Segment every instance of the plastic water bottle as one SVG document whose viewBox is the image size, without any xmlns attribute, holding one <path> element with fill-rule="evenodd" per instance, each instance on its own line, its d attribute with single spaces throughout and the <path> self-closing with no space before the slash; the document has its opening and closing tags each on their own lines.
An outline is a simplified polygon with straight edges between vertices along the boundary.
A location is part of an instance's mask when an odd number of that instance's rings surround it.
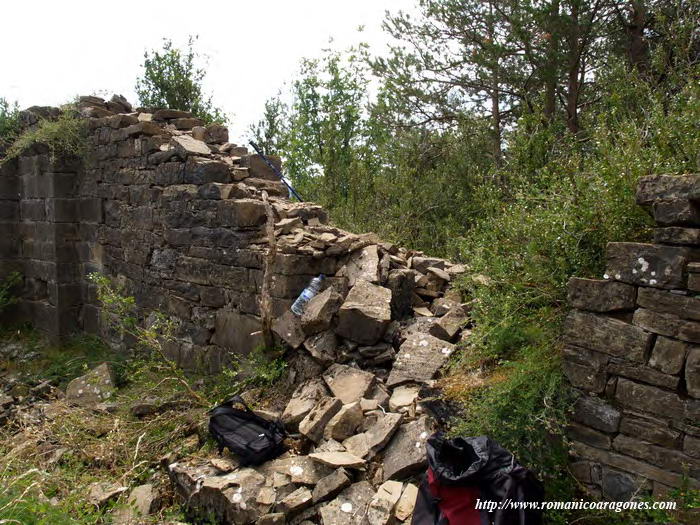
<svg viewBox="0 0 700 525">
<path fill-rule="evenodd" d="M 322 282 L 326 278 L 322 273 L 317 277 L 313 278 L 309 284 L 301 293 L 291 307 L 293 313 L 298 316 L 302 315 L 307 304 L 320 290 Z"/>
</svg>

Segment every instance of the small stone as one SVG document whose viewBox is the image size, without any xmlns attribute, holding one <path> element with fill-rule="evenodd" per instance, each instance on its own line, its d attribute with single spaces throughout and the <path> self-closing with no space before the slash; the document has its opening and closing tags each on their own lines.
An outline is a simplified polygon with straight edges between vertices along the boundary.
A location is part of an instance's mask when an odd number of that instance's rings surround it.
<svg viewBox="0 0 700 525">
<path fill-rule="evenodd" d="M 395 508 L 395 515 L 397 519 L 405 522 L 412 515 L 418 494 L 418 490 L 417 486 L 411 483 L 407 483 Z"/>
<path fill-rule="evenodd" d="M 337 469 L 332 473 L 319 481 L 314 488 L 312 495 L 314 504 L 332 499 L 345 488 L 350 485 L 351 481 L 345 469 L 341 467 Z"/>
<path fill-rule="evenodd" d="M 319 400 L 317 404 L 304 418 L 299 424 L 299 429 L 300 433 L 312 441 L 316 443 L 320 442 L 325 428 L 328 423 L 331 419 L 343 406 L 341 400 L 336 398 L 327 397 Z"/>
<path fill-rule="evenodd" d="M 102 507 L 112 500 L 128 490 L 128 488 L 117 484 L 106 482 L 97 482 L 91 484 L 88 488 L 87 502 L 98 507 Z"/>
<path fill-rule="evenodd" d="M 111 368 L 107 363 L 103 363 L 86 374 L 71 381 L 66 390 L 66 401 L 71 404 L 74 404 L 86 407 L 93 407 L 111 398 L 116 390 L 114 383 L 113 374 Z"/>
<path fill-rule="evenodd" d="M 325 366 L 329 366 L 335 362 L 337 358 L 337 337 L 332 330 L 327 330 L 311 336 L 304 341 L 304 346 L 316 361 Z"/>
<path fill-rule="evenodd" d="M 233 471 L 237 467 L 232 462 L 226 459 L 222 458 L 211 458 L 210 461 L 211 465 L 221 472 L 226 473 Z"/>
<path fill-rule="evenodd" d="M 403 408 L 413 405 L 418 398 L 420 387 L 411 385 L 410 385 L 396 387 L 393 391 L 389 403 L 389 408 L 392 412 L 396 412 Z"/>
<path fill-rule="evenodd" d="M 324 432 L 324 438 L 341 441 L 353 435 L 362 422 L 363 418 L 363 413 L 359 401 L 345 405 L 339 411 L 328 423 Z"/>
<path fill-rule="evenodd" d="M 373 385 L 375 378 L 373 374 L 350 366 L 336 363 L 326 370 L 323 377 L 331 392 L 345 404 L 353 403 L 366 396 Z"/>
<path fill-rule="evenodd" d="M 427 464 L 426 451 L 426 442 L 432 431 L 426 416 L 422 416 L 418 420 L 401 425 L 385 450 L 384 459 L 384 480 L 405 478 L 425 469 Z"/>
<path fill-rule="evenodd" d="M 282 415 L 282 420 L 284 424 L 294 430 L 298 428 L 298 424 L 316 405 L 320 398 L 327 396 L 328 392 L 325 383 L 322 378 L 312 378 L 298 386 L 294 392 Z"/>
<path fill-rule="evenodd" d="M 430 327 L 430 334 L 446 341 L 452 341 L 457 334 L 466 323 L 468 318 L 461 304 L 459 304 L 454 306 L 443 316 L 435 323 Z"/>
<path fill-rule="evenodd" d="M 348 452 L 322 452 L 318 453 L 313 453 L 309 455 L 309 457 L 331 467 L 359 468 L 365 465 L 365 461 L 364 460 Z"/>
<path fill-rule="evenodd" d="M 262 505 L 271 505 L 275 503 L 276 499 L 276 491 L 274 487 L 269 486 L 261 487 L 256 498 L 256 502 Z"/>
<path fill-rule="evenodd" d="M 280 502 L 278 506 L 280 511 L 286 514 L 295 514 L 300 512 L 306 508 L 311 506 L 313 502 L 311 491 L 306 487 L 300 487 L 300 488 L 291 493 Z"/>
<path fill-rule="evenodd" d="M 186 135 L 180 135 L 172 138 L 171 143 L 182 157 L 186 157 L 192 155 L 207 156 L 211 154 L 211 150 L 203 141 L 197 140 L 190 136 Z"/>
<path fill-rule="evenodd" d="M 427 273 L 431 274 L 438 278 L 439 279 L 447 282 L 451 281 L 451 277 L 449 273 L 442 269 L 434 267 L 428 267 L 427 269 Z"/>
</svg>

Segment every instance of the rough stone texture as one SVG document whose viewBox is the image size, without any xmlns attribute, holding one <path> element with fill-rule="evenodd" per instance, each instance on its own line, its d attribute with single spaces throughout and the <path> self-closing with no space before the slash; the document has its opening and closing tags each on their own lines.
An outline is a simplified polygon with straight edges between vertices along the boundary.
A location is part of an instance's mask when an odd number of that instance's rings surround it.
<svg viewBox="0 0 700 525">
<path fill-rule="evenodd" d="M 354 286 L 360 279 L 374 284 L 378 284 L 380 279 L 378 246 L 372 245 L 364 248 L 353 253 L 348 260 L 344 268 L 339 271 L 337 275 L 347 277 L 349 286 Z"/>
<path fill-rule="evenodd" d="M 396 517 L 401 521 L 407 522 L 409 517 L 412 515 L 418 494 L 418 487 L 412 483 L 407 483 L 396 506 L 395 513 Z"/>
<path fill-rule="evenodd" d="M 341 400 L 336 398 L 327 397 L 319 400 L 316 405 L 304 418 L 299 424 L 299 432 L 312 441 L 318 443 L 323 436 L 324 430 L 328 423 L 333 417 L 343 406 Z"/>
<path fill-rule="evenodd" d="M 350 453 L 342 451 L 331 452 L 319 452 L 310 454 L 309 457 L 314 460 L 334 468 L 358 468 L 364 466 L 365 462 L 364 460 Z"/>
<path fill-rule="evenodd" d="M 447 360 L 454 350 L 454 345 L 427 334 L 416 333 L 409 336 L 401 346 L 388 380 L 387 386 L 395 386 L 408 381 L 425 381 L 433 378 L 439 369 Z"/>
<path fill-rule="evenodd" d="M 110 367 L 107 363 L 103 363 L 86 374 L 71 381 L 66 390 L 66 402 L 87 407 L 94 407 L 109 400 L 116 390 L 114 382 L 113 374 Z"/>
<path fill-rule="evenodd" d="M 568 301 L 571 306 L 578 309 L 602 313 L 619 310 L 628 310 L 635 308 L 636 287 L 618 282 L 606 280 L 596 280 L 572 277 L 568 283 Z"/>
<path fill-rule="evenodd" d="M 339 335 L 359 343 L 371 345 L 377 343 L 383 335 L 391 319 L 391 290 L 372 284 L 366 280 L 359 279 L 348 294 L 338 313 L 338 324 L 336 331 Z"/>
<path fill-rule="evenodd" d="M 427 465 L 426 450 L 425 444 L 432 431 L 427 417 L 424 416 L 415 421 L 401 425 L 391 441 L 385 450 L 383 463 L 384 475 L 384 480 L 395 479 L 403 479 L 420 471 Z"/>
<path fill-rule="evenodd" d="M 341 400 L 343 404 L 349 404 L 358 401 L 366 395 L 374 384 L 374 375 L 359 369 L 345 365 L 339 364 L 334 364 L 324 372 L 323 377 L 329 388 L 337 398 Z"/>
<path fill-rule="evenodd" d="M 357 401 L 343 406 L 340 410 L 328 423 L 324 431 L 324 438 L 341 441 L 353 435 L 363 420 L 363 413 L 359 401 Z"/>
<path fill-rule="evenodd" d="M 659 226 L 655 231 L 655 244 L 610 243 L 607 248 L 607 269 L 604 281 L 574 278 L 569 281 L 569 302 L 574 308 L 565 322 L 563 358 L 564 371 L 570 382 L 579 392 L 567 433 L 573 445 L 571 472 L 593 495 L 619 501 L 651 493 L 662 498 L 671 488 L 680 486 L 682 465 L 688 465 L 691 486 L 700 486 L 700 464 L 697 459 L 700 431 L 696 425 L 700 414 L 700 345 L 700 300 L 691 293 L 700 291 L 699 257 L 700 229 L 689 227 L 700 225 L 700 175 L 683 176 L 651 176 L 640 179 L 637 201 L 650 212 Z"/>
<path fill-rule="evenodd" d="M 686 265 L 691 254 L 688 248 L 636 243 L 609 243 L 606 252 L 606 278 L 624 282 L 635 285 L 672 289 L 677 288 L 684 288 L 687 280 Z"/>
<path fill-rule="evenodd" d="M 430 334 L 440 339 L 447 341 L 452 341 L 460 330 L 464 326 L 468 319 L 467 315 L 464 309 L 461 305 L 455 305 L 435 323 L 430 327 Z"/>
<path fill-rule="evenodd" d="M 345 488 L 351 484 L 351 480 L 346 471 L 342 468 L 338 468 L 331 474 L 325 477 L 318 482 L 314 488 L 312 495 L 314 504 L 328 500 L 333 498 Z"/>
<path fill-rule="evenodd" d="M 316 405 L 319 399 L 328 395 L 328 391 L 322 378 L 312 378 L 307 381 L 299 385 L 294 392 L 282 415 L 282 422 L 289 428 L 293 430 L 298 429 L 298 424 Z"/>
<path fill-rule="evenodd" d="M 342 303 L 342 297 L 332 288 L 328 288 L 311 299 L 307 305 L 301 317 L 301 323 L 304 331 L 308 334 L 315 334 L 331 327 L 333 317 Z"/>
<path fill-rule="evenodd" d="M 366 520 L 367 508 L 375 493 L 371 485 L 366 481 L 361 481 L 351 485 L 340 493 L 336 499 L 328 504 L 322 507 L 320 511 L 322 525 L 361 525 L 369 522 Z"/>
</svg>

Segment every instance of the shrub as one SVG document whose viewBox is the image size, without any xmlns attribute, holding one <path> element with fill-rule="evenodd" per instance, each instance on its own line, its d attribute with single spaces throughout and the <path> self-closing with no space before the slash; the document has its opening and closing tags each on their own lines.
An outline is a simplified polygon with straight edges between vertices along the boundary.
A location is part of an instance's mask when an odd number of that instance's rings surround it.
<svg viewBox="0 0 700 525">
<path fill-rule="evenodd" d="M 16 303 L 17 299 L 13 292 L 14 288 L 21 282 L 21 275 L 17 272 L 11 272 L 7 278 L 0 283 L 0 314 L 9 306 Z"/>
<path fill-rule="evenodd" d="M 7 152 L 7 159 L 18 157 L 28 148 L 36 144 L 42 144 L 47 146 L 52 159 L 59 157 L 82 157 L 86 154 L 88 147 L 88 138 L 86 121 L 78 116 L 74 110 L 66 108 L 56 120 L 42 119 L 35 128 L 26 131 L 18 136 Z"/>
<path fill-rule="evenodd" d="M 19 132 L 19 109 L 16 102 L 12 105 L 4 98 L 0 96 L 0 156 L 3 152 L 3 149 L 11 144 L 15 139 Z"/>
</svg>

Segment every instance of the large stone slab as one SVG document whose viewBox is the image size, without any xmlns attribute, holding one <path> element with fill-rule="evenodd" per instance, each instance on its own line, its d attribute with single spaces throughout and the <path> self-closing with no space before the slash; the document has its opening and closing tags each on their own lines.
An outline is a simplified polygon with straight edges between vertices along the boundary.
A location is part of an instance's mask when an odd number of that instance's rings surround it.
<svg viewBox="0 0 700 525">
<path fill-rule="evenodd" d="M 341 441 L 353 435 L 363 420 L 363 413 L 359 401 L 344 405 L 341 409 L 329 422 L 324 431 L 324 438 Z"/>
<path fill-rule="evenodd" d="M 249 524 L 254 523 L 261 514 L 260 509 L 256 501 L 260 488 L 265 484 L 265 477 L 249 467 L 241 470 L 221 476 L 208 477 L 200 480 L 199 487 L 187 502 L 190 507 L 202 511 L 205 515 L 214 517 L 219 522 Z"/>
<path fill-rule="evenodd" d="M 635 306 L 636 290 L 634 286 L 619 282 L 607 280 L 598 280 L 573 277 L 568 281 L 568 302 L 574 308 L 596 312 L 604 312 L 633 309 Z"/>
<path fill-rule="evenodd" d="M 380 340 L 391 320 L 391 290 L 381 287 L 360 279 L 350 291 L 339 311 L 336 332 L 343 337 L 362 344 L 373 345 Z"/>
<path fill-rule="evenodd" d="M 615 396 L 616 400 L 622 405 L 636 410 L 645 412 L 662 417 L 682 419 L 686 410 L 684 404 L 677 394 L 652 386 L 634 382 L 623 378 L 619 377 Z"/>
<path fill-rule="evenodd" d="M 361 481 L 351 485 L 338 495 L 336 499 L 321 508 L 320 512 L 322 525 L 362 525 L 368 523 L 367 518 L 367 509 L 369 504 L 375 493 L 371 485 L 366 481 Z"/>
<path fill-rule="evenodd" d="M 259 318 L 235 311 L 222 309 L 217 312 L 215 323 L 215 329 L 212 341 L 215 344 L 236 353 L 245 355 L 263 345 L 263 341 L 261 333 L 261 324 Z"/>
<path fill-rule="evenodd" d="M 640 288 L 638 293 L 637 304 L 642 307 L 658 312 L 672 314 L 685 319 L 700 321 L 700 299 L 667 291 L 650 288 Z"/>
<path fill-rule="evenodd" d="M 564 339 L 566 343 L 643 363 L 647 350 L 652 342 L 652 335 L 640 328 L 616 319 L 582 311 L 574 310 L 568 315 L 564 324 Z"/>
<path fill-rule="evenodd" d="M 180 135 L 172 138 L 171 143 L 182 157 L 186 157 L 191 155 L 206 156 L 210 155 L 211 151 L 207 144 L 188 135 Z"/>
<path fill-rule="evenodd" d="M 700 194 L 700 175 L 693 174 L 691 175 L 653 175 L 642 177 L 637 184 L 636 197 L 637 204 L 644 207 L 649 207 L 656 201 L 662 200 L 681 199 L 687 199 L 696 200 Z"/>
<path fill-rule="evenodd" d="M 257 469 L 263 474 L 269 477 L 276 473 L 291 477 L 291 482 L 297 484 L 312 486 L 316 485 L 320 480 L 331 474 L 334 471 L 328 466 L 313 460 L 307 456 L 289 456 L 279 458 L 265 463 Z"/>
<path fill-rule="evenodd" d="M 392 387 L 409 381 L 422 382 L 433 378 L 437 372 L 445 363 L 454 350 L 454 345 L 427 334 L 414 333 L 409 336 L 401 346 L 387 382 L 387 386 Z"/>
<path fill-rule="evenodd" d="M 337 360 L 337 349 L 338 343 L 336 334 L 331 330 L 327 330 L 308 337 L 304 342 L 304 346 L 315 360 L 324 366 L 329 366 Z"/>
<path fill-rule="evenodd" d="M 338 468 L 331 474 L 320 480 L 315 486 L 312 494 L 314 504 L 328 500 L 333 498 L 345 488 L 350 485 L 351 480 L 344 468 Z"/>
<path fill-rule="evenodd" d="M 345 451 L 330 451 L 328 452 L 320 452 L 309 454 L 309 457 L 314 460 L 334 468 L 359 468 L 365 465 L 365 460 Z"/>
<path fill-rule="evenodd" d="M 631 284 L 637 285 L 671 289 L 678 288 L 684 288 L 687 280 L 686 266 L 691 253 L 690 249 L 682 247 L 636 243 L 614 242 L 608 244 L 606 250 L 606 278 Z"/>
<path fill-rule="evenodd" d="M 375 378 L 373 374 L 350 366 L 336 363 L 325 371 L 323 378 L 335 397 L 341 400 L 343 404 L 349 404 L 360 400 L 361 398 L 366 397 L 373 385 Z"/>
<path fill-rule="evenodd" d="M 667 374 L 678 374 L 682 368 L 687 353 L 690 346 L 689 344 L 681 341 L 661 336 L 657 336 L 649 361 L 649 365 Z"/>
<path fill-rule="evenodd" d="M 661 335 L 671 337 L 685 341 L 696 343 L 700 343 L 700 322 L 685 320 L 675 315 L 668 313 L 660 313 L 644 308 L 640 308 L 635 311 L 633 318 L 633 324 L 651 332 Z"/>
<path fill-rule="evenodd" d="M 424 470 L 427 465 L 426 448 L 426 441 L 433 431 L 426 415 L 412 422 L 401 425 L 385 450 L 383 462 L 384 476 L 384 481 L 392 479 L 400 480 Z"/>
</svg>

